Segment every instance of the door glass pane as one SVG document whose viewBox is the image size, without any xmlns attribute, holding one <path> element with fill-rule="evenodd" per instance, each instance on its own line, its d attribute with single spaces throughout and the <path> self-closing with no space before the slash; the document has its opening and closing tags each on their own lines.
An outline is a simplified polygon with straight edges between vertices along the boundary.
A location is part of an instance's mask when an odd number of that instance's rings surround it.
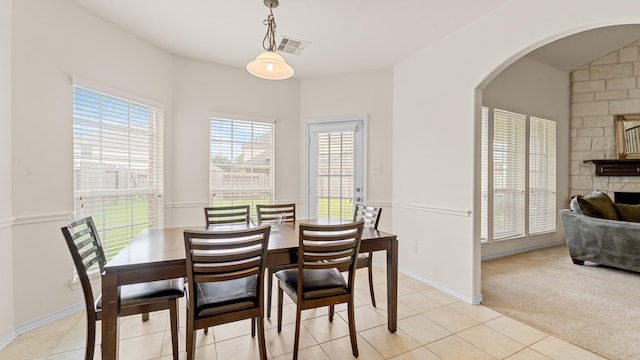
<svg viewBox="0 0 640 360">
<path fill-rule="evenodd" d="M 352 218 L 354 182 L 354 131 L 340 131 L 336 132 L 324 132 L 318 133 L 317 174 L 317 215 L 319 219 L 348 220 Z"/>
</svg>

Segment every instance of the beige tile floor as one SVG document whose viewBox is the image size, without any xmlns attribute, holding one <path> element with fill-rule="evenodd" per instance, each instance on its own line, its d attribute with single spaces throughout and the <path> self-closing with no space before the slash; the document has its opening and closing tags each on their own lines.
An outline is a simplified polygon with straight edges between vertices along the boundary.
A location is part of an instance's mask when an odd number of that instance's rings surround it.
<svg viewBox="0 0 640 360">
<path fill-rule="evenodd" d="M 603 359 L 576 346 L 544 333 L 483 306 L 472 306 L 418 281 L 401 274 L 399 281 L 398 331 L 392 334 L 386 329 L 385 268 L 375 268 L 377 308 L 372 307 L 368 291 L 366 270 L 359 270 L 357 275 L 356 318 L 360 359 L 433 360 L 507 359 L 512 360 L 537 359 Z M 0 352 L 0 359 L 23 360 L 83 359 L 86 321 L 83 313 L 77 313 L 21 335 Z M 352 358 L 345 306 L 339 308 L 332 324 L 328 322 L 325 309 L 303 311 L 299 357 L 306 360 Z M 170 334 L 167 311 L 152 313 L 148 322 L 142 322 L 139 316 L 123 317 L 120 322 L 120 360 L 171 359 Z M 215 327 L 206 336 L 199 330 L 196 342 L 196 359 L 258 359 L 257 340 L 250 336 L 249 320 Z M 280 360 L 292 358 L 295 306 L 286 296 L 282 332 L 276 332 L 276 310 L 271 320 L 265 321 L 268 359 Z M 180 345 L 181 359 L 185 357 L 185 314 L 183 301 L 181 313 Z M 97 345 L 97 359 L 101 359 Z M 99 343 L 100 331 L 96 336 Z"/>
</svg>

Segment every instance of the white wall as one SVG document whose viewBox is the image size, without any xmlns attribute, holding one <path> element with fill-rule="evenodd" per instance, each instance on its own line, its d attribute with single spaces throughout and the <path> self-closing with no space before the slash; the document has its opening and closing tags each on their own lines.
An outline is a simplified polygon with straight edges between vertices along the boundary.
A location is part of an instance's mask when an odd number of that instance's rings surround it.
<svg viewBox="0 0 640 360">
<path fill-rule="evenodd" d="M 298 142 L 299 124 L 300 82 L 296 79 L 277 81 L 270 81 L 257 78 L 240 69 L 182 58 L 176 58 L 174 69 L 174 127 L 168 132 L 174 141 L 172 152 L 173 195 L 166 219 L 166 224 L 178 226 L 200 225 L 204 222 L 203 207 L 208 204 L 209 138 L 209 117 L 211 113 L 226 114 L 248 120 L 276 122 L 275 131 L 275 202 L 295 202 L 301 205 L 299 176 L 300 170 L 300 154 Z"/>
<path fill-rule="evenodd" d="M 299 135 L 301 139 L 300 146 L 301 154 L 304 150 L 304 121 L 314 119 L 327 119 L 345 117 L 353 115 L 368 115 L 368 145 L 367 202 L 373 205 L 384 207 L 381 218 L 380 229 L 391 230 L 391 176 L 392 170 L 391 155 L 393 70 L 389 68 L 384 69 L 326 78 L 302 79 L 300 102 L 301 126 Z M 299 177 L 304 178 L 302 171 Z M 375 171 L 378 167 L 380 172 Z"/>
<path fill-rule="evenodd" d="M 405 267 L 416 276 L 427 279 L 436 285 L 470 302 L 481 301 L 480 285 L 479 200 L 479 124 L 481 100 L 479 90 L 505 67 L 534 48 L 570 34 L 595 27 L 639 21 L 637 0 L 616 1 L 615 5 L 593 0 L 584 1 L 578 6 L 572 1 L 530 0 L 512 0 L 397 65 L 394 69 L 393 190 L 394 210 L 393 227 L 400 240 L 400 253 Z M 412 242 L 418 243 L 418 254 L 410 254 L 408 250 Z M 420 166 L 406 159 L 415 154 L 420 160 Z"/>
<path fill-rule="evenodd" d="M 13 192 L 13 214 L 17 218 L 13 230 L 14 314 L 16 327 L 50 314 L 83 302 L 81 290 L 70 290 L 69 284 L 73 273 L 73 265 L 59 228 L 69 220 L 73 207 L 72 133 L 72 99 L 71 76 L 77 76 L 166 105 L 165 127 L 172 128 L 171 106 L 172 96 L 172 56 L 158 49 L 82 9 L 69 0 L 51 1 L 21 0 L 13 2 L 13 156 L 12 176 Z"/>
<path fill-rule="evenodd" d="M 556 121 L 557 138 L 556 143 L 556 167 L 557 209 L 567 208 L 569 193 L 568 183 L 569 175 L 569 162 L 568 155 L 569 151 L 570 101 L 570 74 L 527 57 L 523 57 L 508 67 L 488 84 L 484 89 L 482 95 L 483 105 L 492 108 L 497 108 L 549 119 Z M 556 232 L 539 235 L 499 241 L 481 245 L 483 258 L 535 248 L 564 241 L 559 216 L 556 212 Z"/>
<path fill-rule="evenodd" d="M 0 281 L 6 289 L 13 289 L 12 230 L 11 226 L 12 222 L 11 165 L 11 120 L 12 116 L 11 105 L 11 95 L 12 79 L 11 68 L 12 0 L 0 0 L 0 200 Z M 14 324 L 12 291 L 6 292 L 0 298 L 0 348 L 2 347 L 1 340 L 6 334 L 12 331 Z"/>
</svg>

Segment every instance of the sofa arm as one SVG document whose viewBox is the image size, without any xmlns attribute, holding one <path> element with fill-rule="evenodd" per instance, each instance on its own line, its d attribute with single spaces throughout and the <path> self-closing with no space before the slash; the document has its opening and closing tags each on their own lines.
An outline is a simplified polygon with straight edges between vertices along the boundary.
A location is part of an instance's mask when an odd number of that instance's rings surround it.
<svg viewBox="0 0 640 360">
<path fill-rule="evenodd" d="M 640 223 L 595 218 L 575 213 L 567 209 L 560 210 L 560 215 L 567 245 L 571 258 L 584 261 L 590 261 L 610 266 L 636 271 L 640 271 Z"/>
</svg>

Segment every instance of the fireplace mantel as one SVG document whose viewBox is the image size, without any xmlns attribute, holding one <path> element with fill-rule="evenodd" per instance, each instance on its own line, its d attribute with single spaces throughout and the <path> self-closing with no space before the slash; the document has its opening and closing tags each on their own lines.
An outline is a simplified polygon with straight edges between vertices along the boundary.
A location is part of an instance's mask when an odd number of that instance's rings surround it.
<svg viewBox="0 0 640 360">
<path fill-rule="evenodd" d="M 640 159 L 594 159 L 592 160 L 585 160 L 585 162 L 591 162 L 595 164 L 595 176 L 640 176 Z"/>
</svg>

